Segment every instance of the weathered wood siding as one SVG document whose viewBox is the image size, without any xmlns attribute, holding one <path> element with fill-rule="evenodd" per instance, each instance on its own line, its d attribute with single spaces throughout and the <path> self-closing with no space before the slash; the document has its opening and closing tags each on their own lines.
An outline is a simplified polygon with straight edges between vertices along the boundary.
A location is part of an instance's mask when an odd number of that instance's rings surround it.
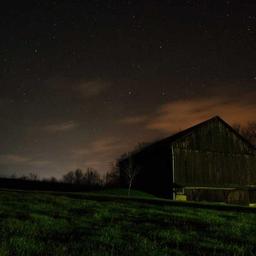
<svg viewBox="0 0 256 256">
<path fill-rule="evenodd" d="M 256 201 L 256 190 L 254 189 L 214 189 L 210 188 L 212 189 L 185 189 L 185 193 L 187 197 L 187 200 L 192 201 L 205 201 L 224 202 L 234 204 L 242 204 L 247 205 L 251 203 L 255 203 Z"/>
<path fill-rule="evenodd" d="M 175 168 L 175 182 L 185 186 L 213 186 L 234 187 L 248 185 L 256 185 L 256 159 L 255 152 L 250 146 L 219 120 L 214 120 L 201 127 L 192 131 L 191 134 L 179 139 L 173 143 Z"/>
</svg>

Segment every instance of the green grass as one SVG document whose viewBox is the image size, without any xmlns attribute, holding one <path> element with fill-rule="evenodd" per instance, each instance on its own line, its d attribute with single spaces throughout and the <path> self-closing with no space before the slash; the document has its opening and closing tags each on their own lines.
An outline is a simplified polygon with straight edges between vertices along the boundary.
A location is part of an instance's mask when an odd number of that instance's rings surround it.
<svg viewBox="0 0 256 256">
<path fill-rule="evenodd" d="M 120 188 L 118 189 L 106 189 L 93 192 L 92 192 L 93 194 L 102 195 L 109 195 L 124 196 L 128 196 L 128 189 L 124 189 Z M 144 192 L 136 190 L 131 190 L 130 192 L 130 196 L 135 197 L 152 198 L 157 198 L 154 195 Z M 91 193 L 86 193 L 89 194 Z"/>
<path fill-rule="evenodd" d="M 41 255 L 98 255 L 102 256 L 107 255 L 209 255 L 239 255 L 248 256 L 256 254 L 256 217 L 254 213 L 231 212 L 185 207 L 156 205 L 129 201 L 97 201 L 86 199 L 73 198 L 66 195 L 55 195 L 37 192 L 28 192 L 0 191 L 0 255 L 16 255 L 20 256 Z"/>
</svg>

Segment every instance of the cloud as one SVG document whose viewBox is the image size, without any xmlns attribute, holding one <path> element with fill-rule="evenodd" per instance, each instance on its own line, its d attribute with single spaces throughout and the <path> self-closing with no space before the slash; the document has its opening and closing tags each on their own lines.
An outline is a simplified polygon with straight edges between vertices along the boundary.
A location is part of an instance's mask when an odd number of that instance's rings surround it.
<svg viewBox="0 0 256 256">
<path fill-rule="evenodd" d="M 3 164 L 24 164 L 28 163 L 31 159 L 27 157 L 19 155 L 13 154 L 2 154 L 4 155 L 0 155 L 0 163 Z"/>
<path fill-rule="evenodd" d="M 85 97 L 93 97 L 98 95 L 102 93 L 109 87 L 109 83 L 106 82 L 102 80 L 98 79 L 95 80 L 87 81 L 81 83 L 78 88 L 80 93 Z"/>
<path fill-rule="evenodd" d="M 214 116 L 218 115 L 232 125 L 235 123 L 245 124 L 250 121 L 255 121 L 256 117 L 256 92 L 251 92 L 249 93 L 225 96 L 217 96 L 215 95 L 207 97 L 206 96 L 191 98 L 193 99 L 185 99 L 177 100 L 161 105 L 154 113 L 147 115 L 126 117 L 119 122 L 133 125 L 138 124 L 148 130 L 152 130 L 164 133 L 172 133 L 187 128 Z"/>
<path fill-rule="evenodd" d="M 32 165 L 37 167 L 41 167 L 46 166 L 52 164 L 52 162 L 47 160 L 31 160 L 29 163 L 29 165 Z"/>
<path fill-rule="evenodd" d="M 0 164 L 7 165 L 21 165 L 34 166 L 38 167 L 39 166 L 43 166 L 51 164 L 51 162 L 47 160 L 41 160 L 35 159 L 25 156 L 17 154 L 4 154 L 0 155 Z"/>
<path fill-rule="evenodd" d="M 141 115 L 143 116 L 133 116 L 124 118 L 120 120 L 120 123 L 127 124 L 138 124 L 143 123 L 147 120 L 147 116 L 145 115 Z"/>
<path fill-rule="evenodd" d="M 206 99 L 204 98 L 197 98 L 189 100 L 182 100 L 176 101 L 162 105 L 160 108 L 152 118 L 150 118 L 146 124 L 146 128 L 155 130 L 159 130 L 165 132 L 174 132 L 181 129 L 184 129 L 203 121 L 216 115 L 218 115 L 231 124 L 238 123 L 244 124 L 250 121 L 255 120 L 256 116 L 256 103 L 252 102 L 250 103 L 246 103 L 241 101 L 215 97 L 215 98 Z"/>
<path fill-rule="evenodd" d="M 111 163 L 127 148 L 127 144 L 123 143 L 120 139 L 113 137 L 102 137 L 104 138 L 99 138 L 90 144 L 85 147 L 87 148 L 81 147 L 72 151 L 73 156 L 74 166 L 79 166 L 80 168 L 84 168 L 91 167 L 96 169 L 100 171 L 100 172 L 108 170 L 111 168 Z"/>
<path fill-rule="evenodd" d="M 99 78 L 91 79 L 82 78 L 64 77 L 60 77 L 56 76 L 58 77 L 52 77 L 44 81 L 45 85 L 46 86 L 50 88 L 52 89 L 50 90 L 56 91 L 56 95 L 66 98 L 67 97 L 82 100 L 80 99 L 89 98 L 93 98 L 103 93 L 111 86 L 111 82 Z"/>
<path fill-rule="evenodd" d="M 50 133 L 63 132 L 65 132 L 73 130 L 78 127 L 78 124 L 73 121 L 69 121 L 67 122 L 59 123 L 47 125 L 48 126 L 43 127 L 43 131 L 44 130 Z"/>
<path fill-rule="evenodd" d="M 73 151 L 74 155 L 79 156 L 94 155 L 98 155 L 107 153 L 111 152 L 111 153 L 115 150 L 120 149 L 122 146 L 119 139 L 112 137 L 107 137 L 109 138 L 103 138 L 97 139 L 97 140 L 92 142 L 87 148 L 83 148 L 77 149 Z"/>
</svg>

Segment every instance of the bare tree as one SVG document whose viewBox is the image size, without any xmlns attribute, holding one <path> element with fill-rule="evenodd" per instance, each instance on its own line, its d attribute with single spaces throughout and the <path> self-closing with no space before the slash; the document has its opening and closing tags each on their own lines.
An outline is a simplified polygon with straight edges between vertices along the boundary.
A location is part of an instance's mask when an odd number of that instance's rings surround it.
<svg viewBox="0 0 256 256">
<path fill-rule="evenodd" d="M 240 124 L 236 123 L 232 125 L 232 128 L 238 133 L 242 135 L 241 132 L 242 128 Z"/>
<path fill-rule="evenodd" d="M 84 173 L 83 178 L 83 184 L 89 185 L 90 186 L 95 185 L 99 185 L 101 184 L 101 180 L 99 175 L 97 171 L 95 169 L 91 168 L 87 168 L 87 171 Z"/>
<path fill-rule="evenodd" d="M 15 174 L 13 174 L 9 177 L 12 179 L 17 179 L 17 175 Z"/>
<path fill-rule="evenodd" d="M 75 184 L 79 184 L 83 183 L 83 177 L 84 175 L 81 169 L 76 169 L 74 173 L 74 182 Z"/>
<path fill-rule="evenodd" d="M 243 127 L 239 124 L 234 124 L 233 127 L 236 131 L 240 134 L 251 143 L 251 144 L 256 145 L 256 122 L 250 122 L 245 126 Z"/>
<path fill-rule="evenodd" d="M 48 178 L 43 178 L 42 181 L 45 182 L 54 183 L 58 183 L 59 182 L 57 178 L 53 176 Z"/>
<path fill-rule="evenodd" d="M 54 183 L 58 183 L 58 179 L 55 177 L 53 176 L 49 178 L 49 182 Z"/>
<path fill-rule="evenodd" d="M 39 180 L 39 178 L 37 174 L 33 173 L 29 173 L 28 178 L 30 180 L 35 181 Z"/>
<path fill-rule="evenodd" d="M 139 172 L 139 167 L 134 165 L 133 160 L 131 155 L 129 155 L 128 158 L 128 164 L 126 168 L 125 167 L 124 172 L 126 176 L 128 184 L 128 196 L 130 196 L 131 188 L 137 175 Z"/>
<path fill-rule="evenodd" d="M 98 173 L 95 169 L 89 167 L 85 173 L 80 169 L 76 169 L 75 171 L 71 171 L 62 176 L 63 182 L 67 183 L 76 184 L 82 184 L 91 186 L 94 185 L 100 185 L 101 183 L 101 179 Z"/>
<path fill-rule="evenodd" d="M 249 122 L 245 128 L 243 129 L 242 134 L 246 139 L 254 145 L 256 145 L 256 122 Z"/>
<path fill-rule="evenodd" d="M 20 176 L 18 179 L 23 180 L 28 180 L 28 177 L 25 175 Z"/>
<path fill-rule="evenodd" d="M 105 184 L 108 187 L 117 187 L 120 183 L 120 176 L 119 169 L 117 165 L 117 162 L 111 163 L 112 166 L 111 171 L 110 171 L 106 173 Z"/>
<path fill-rule="evenodd" d="M 69 183 L 73 184 L 75 181 L 75 176 L 73 171 L 70 171 L 64 175 L 63 174 L 63 178 L 62 178 L 64 183 Z"/>
</svg>

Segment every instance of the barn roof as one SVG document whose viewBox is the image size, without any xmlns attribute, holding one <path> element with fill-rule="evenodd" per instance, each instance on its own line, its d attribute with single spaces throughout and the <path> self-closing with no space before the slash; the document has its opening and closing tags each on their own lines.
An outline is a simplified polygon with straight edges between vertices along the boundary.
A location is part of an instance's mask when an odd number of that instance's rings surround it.
<svg viewBox="0 0 256 256">
<path fill-rule="evenodd" d="M 181 138 L 190 134 L 195 130 L 202 127 L 202 126 L 206 125 L 210 122 L 214 121 L 218 121 L 224 124 L 231 132 L 236 134 L 240 139 L 252 149 L 255 151 L 255 147 L 248 141 L 235 130 L 227 123 L 221 118 L 218 116 L 214 116 L 214 117 L 195 125 L 189 128 L 179 132 L 173 135 L 167 137 L 158 141 L 152 143 L 139 150 L 137 150 L 131 153 L 133 155 L 135 155 L 140 152 L 150 148 L 154 146 L 154 147 L 160 144 L 167 143 L 172 143 Z"/>
</svg>

